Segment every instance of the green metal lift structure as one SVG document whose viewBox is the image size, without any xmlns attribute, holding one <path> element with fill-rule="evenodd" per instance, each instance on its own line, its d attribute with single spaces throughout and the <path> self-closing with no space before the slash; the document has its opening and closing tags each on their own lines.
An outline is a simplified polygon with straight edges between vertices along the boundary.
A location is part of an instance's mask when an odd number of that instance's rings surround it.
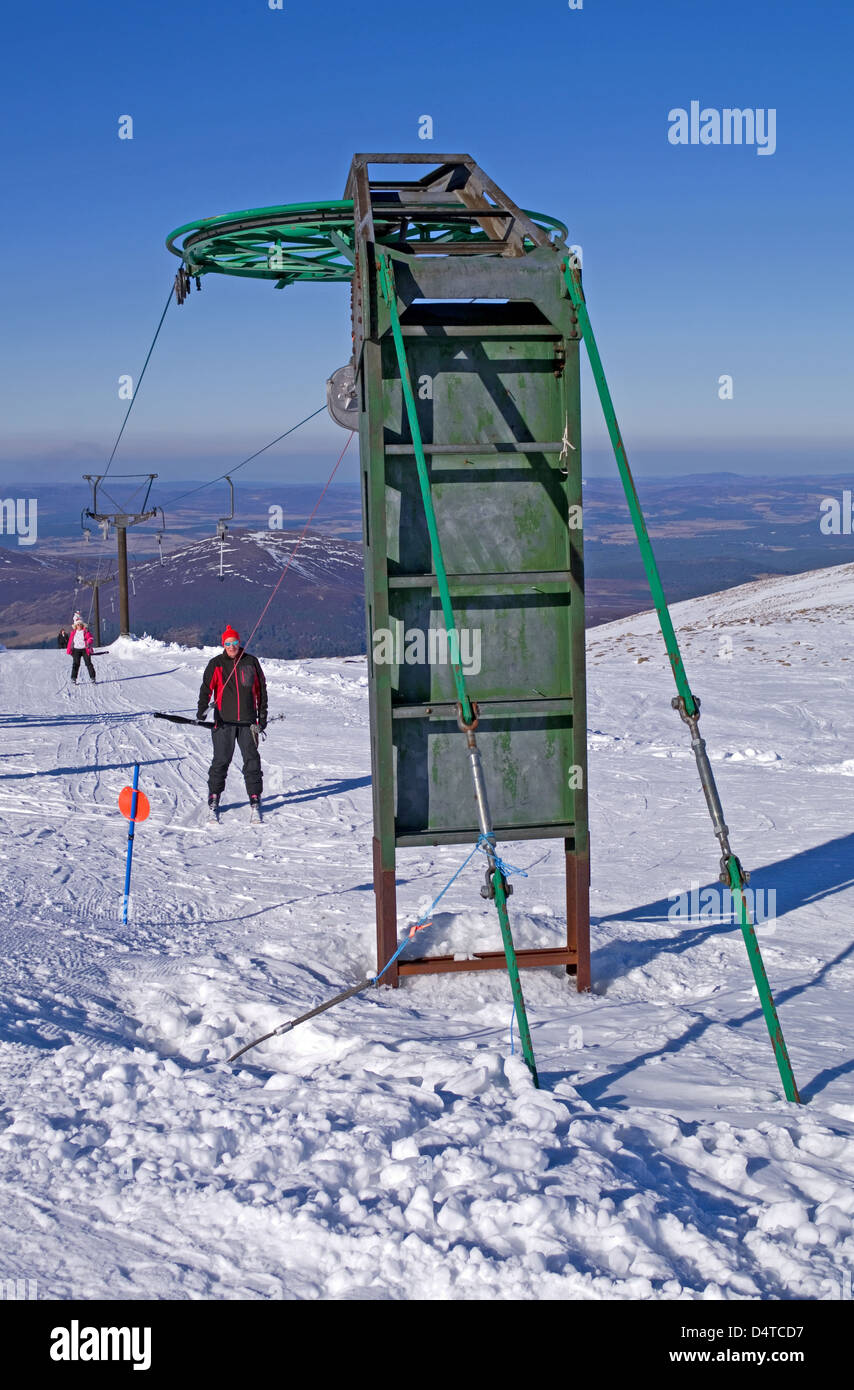
<svg viewBox="0 0 854 1390">
<path fill-rule="evenodd" d="M 579 345 L 585 341 L 678 691 L 673 703 L 686 723 L 721 853 L 721 880 L 731 888 L 787 1098 L 799 1099 L 743 891 L 747 876 L 732 851 L 704 742 L 698 733 L 699 703 L 688 684 L 587 311 L 578 261 L 566 244 L 567 228 L 556 219 L 521 209 L 466 154 L 381 154 L 354 155 L 343 200 L 249 210 L 184 225 L 166 243 L 182 262 L 175 281 L 178 303 L 210 272 L 270 280 L 280 289 L 299 281 L 351 283 L 353 356 L 328 382 L 329 410 L 336 422 L 359 432 L 369 680 L 378 968 L 391 985 L 407 975 L 507 967 L 523 1051 L 536 1085 L 537 1076 L 518 968 L 562 965 L 584 991 L 590 986 L 589 877 Z M 482 895 L 495 901 L 504 949 L 482 949 L 461 960 L 450 956 L 397 957 L 396 857 L 398 849 L 473 842 L 483 850 L 488 864 Z M 498 840 L 562 839 L 566 876 L 566 941 L 559 946 L 515 950 L 506 902 L 511 892 Z"/>
</svg>

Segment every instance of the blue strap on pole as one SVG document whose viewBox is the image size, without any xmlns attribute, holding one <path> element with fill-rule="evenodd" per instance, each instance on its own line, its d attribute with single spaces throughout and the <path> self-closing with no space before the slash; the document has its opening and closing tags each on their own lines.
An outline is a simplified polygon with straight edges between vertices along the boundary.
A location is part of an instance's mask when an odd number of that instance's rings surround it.
<svg viewBox="0 0 854 1390">
<path fill-rule="evenodd" d="M 476 849 L 487 853 L 491 850 L 493 862 L 504 876 L 508 877 L 514 874 L 527 877 L 527 871 L 510 864 L 497 854 L 495 848 L 495 837 L 481 834 L 476 845 Z"/>
<path fill-rule="evenodd" d="M 505 877 L 515 874 L 527 877 L 527 871 L 509 864 L 496 854 L 494 846 L 494 838 L 481 834 L 473 849 L 448 881 L 445 886 L 414 925 L 416 929 L 423 926 L 429 919 L 437 905 L 455 881 L 479 851 L 486 852 L 487 848 L 491 848 L 494 863 Z M 400 955 L 411 938 L 408 933 L 399 944 L 395 952 L 379 972 L 368 978 L 378 981 Z"/>
<path fill-rule="evenodd" d="M 418 927 L 423 926 L 429 919 L 436 906 L 446 893 L 454 882 L 472 860 L 480 847 L 480 843 L 478 842 L 425 912 L 414 925 Z M 399 944 L 395 952 L 382 969 L 372 978 L 378 981 L 398 957 L 410 940 L 408 933 Z"/>
<path fill-rule="evenodd" d="M 128 920 L 128 912 L 135 822 L 138 799 L 138 789 L 140 765 L 134 764 L 132 791 L 129 825 L 125 884 L 123 902 L 122 922 L 126 925 Z"/>
</svg>

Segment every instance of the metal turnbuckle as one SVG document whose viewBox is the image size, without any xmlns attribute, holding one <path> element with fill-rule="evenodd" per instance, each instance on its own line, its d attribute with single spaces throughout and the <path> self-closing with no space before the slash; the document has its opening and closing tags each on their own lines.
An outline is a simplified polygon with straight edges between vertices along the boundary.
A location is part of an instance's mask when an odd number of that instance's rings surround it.
<svg viewBox="0 0 854 1390">
<path fill-rule="evenodd" d="M 477 701 L 471 701 L 472 717 L 472 721 L 468 723 L 464 720 L 462 706 L 461 702 L 457 702 L 457 723 L 461 731 L 466 732 L 474 732 L 478 726 L 479 720 L 479 707 Z"/>
</svg>

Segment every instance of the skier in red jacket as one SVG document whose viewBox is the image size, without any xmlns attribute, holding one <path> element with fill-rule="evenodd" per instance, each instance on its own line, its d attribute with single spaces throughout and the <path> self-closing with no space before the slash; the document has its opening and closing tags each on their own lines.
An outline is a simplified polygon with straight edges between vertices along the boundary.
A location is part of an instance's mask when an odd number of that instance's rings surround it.
<svg viewBox="0 0 854 1390">
<path fill-rule="evenodd" d="M 203 676 L 199 694 L 197 716 L 202 720 L 209 705 L 214 705 L 213 757 L 208 776 L 208 803 L 211 819 L 218 819 L 219 803 L 236 745 L 240 747 L 243 763 L 243 772 L 252 820 L 260 820 L 260 802 L 263 782 L 258 743 L 267 723 L 267 693 L 265 677 L 259 661 L 241 647 L 239 634 L 228 625 L 222 635 L 223 652 L 208 663 Z"/>
</svg>

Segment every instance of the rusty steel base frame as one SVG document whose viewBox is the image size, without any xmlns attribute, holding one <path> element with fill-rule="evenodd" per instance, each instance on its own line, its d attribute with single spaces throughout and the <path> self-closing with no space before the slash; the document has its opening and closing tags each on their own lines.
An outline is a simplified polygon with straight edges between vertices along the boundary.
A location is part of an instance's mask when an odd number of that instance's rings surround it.
<svg viewBox="0 0 854 1390">
<path fill-rule="evenodd" d="M 589 854 L 576 854 L 571 841 L 565 839 L 566 905 L 567 938 L 565 947 L 516 948 L 516 957 L 520 967 L 564 966 L 568 975 L 575 975 L 577 992 L 590 990 L 589 873 Z M 374 890 L 376 907 L 377 950 L 378 969 L 393 955 L 398 943 L 395 868 L 383 867 L 380 840 L 373 837 Z M 402 976 L 490 969 L 507 969 L 504 950 L 475 951 L 471 958 L 460 959 L 450 956 L 421 957 L 395 962 L 384 975 L 384 983 L 396 989 Z"/>
</svg>

